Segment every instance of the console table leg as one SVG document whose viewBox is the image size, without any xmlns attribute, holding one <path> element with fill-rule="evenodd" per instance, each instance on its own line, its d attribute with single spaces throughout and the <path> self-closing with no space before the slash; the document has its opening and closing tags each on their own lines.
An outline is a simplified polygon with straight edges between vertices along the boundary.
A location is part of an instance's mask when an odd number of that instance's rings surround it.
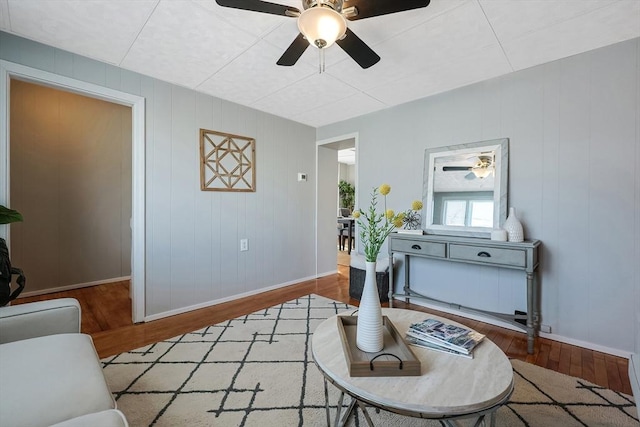
<svg viewBox="0 0 640 427">
<path fill-rule="evenodd" d="M 534 318 L 537 312 L 537 308 L 534 307 L 534 300 L 536 291 L 534 288 L 533 277 L 533 273 L 527 273 L 527 342 L 527 350 L 529 354 L 534 354 L 535 333 Z"/>
<path fill-rule="evenodd" d="M 388 299 L 390 308 L 393 308 L 393 295 L 395 291 L 394 288 L 395 288 L 394 277 L 394 260 L 393 253 L 390 253 L 389 260 L 389 279 L 388 277 L 389 282 Z"/>
<path fill-rule="evenodd" d="M 410 257 L 405 254 L 403 259 L 404 263 L 405 273 L 405 277 L 404 292 L 407 296 L 410 292 L 410 284 L 409 280 L 410 274 L 409 275 L 410 269 Z M 406 297 L 408 298 L 405 298 L 405 303 L 408 304 L 410 303 L 410 298 Z"/>
</svg>

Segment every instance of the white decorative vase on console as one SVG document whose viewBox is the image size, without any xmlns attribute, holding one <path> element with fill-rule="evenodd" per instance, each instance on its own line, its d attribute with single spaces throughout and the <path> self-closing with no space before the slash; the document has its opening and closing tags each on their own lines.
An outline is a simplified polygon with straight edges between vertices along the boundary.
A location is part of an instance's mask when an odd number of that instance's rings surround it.
<svg viewBox="0 0 640 427">
<path fill-rule="evenodd" d="M 507 232 L 507 240 L 510 242 L 523 242 L 524 238 L 523 227 L 516 214 L 515 208 L 512 206 L 509 210 L 509 214 L 502 228 Z"/>
<path fill-rule="evenodd" d="M 383 329 L 381 307 L 378 290 L 376 275 L 376 262 L 372 262 L 366 261 L 365 280 L 359 307 L 356 334 L 356 344 L 359 349 L 365 352 L 375 353 L 381 351 L 384 345 L 383 336 Z"/>
</svg>

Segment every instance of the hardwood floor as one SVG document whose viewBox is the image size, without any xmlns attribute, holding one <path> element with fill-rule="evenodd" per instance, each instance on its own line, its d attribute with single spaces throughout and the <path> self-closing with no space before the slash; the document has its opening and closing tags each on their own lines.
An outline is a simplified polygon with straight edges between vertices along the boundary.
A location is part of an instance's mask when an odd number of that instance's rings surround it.
<svg viewBox="0 0 640 427">
<path fill-rule="evenodd" d="M 343 256 L 339 259 L 338 274 L 317 279 L 187 313 L 141 324 L 132 324 L 128 282 L 121 282 L 42 296 L 17 299 L 13 304 L 62 297 L 75 297 L 82 305 L 82 331 L 92 335 L 98 353 L 101 358 L 133 349 L 243 315 L 312 293 L 358 306 L 358 301 L 350 298 L 348 292 L 349 276 L 348 259 Z M 412 309 L 443 316 L 457 321 L 483 333 L 500 347 L 509 357 L 518 359 L 562 373 L 578 377 L 605 387 L 628 394 L 632 393 L 628 375 L 628 360 L 610 355 L 542 338 L 537 338 L 534 355 L 527 354 L 526 334 L 509 330 L 466 318 L 451 315 L 398 301 L 394 306 Z"/>
</svg>

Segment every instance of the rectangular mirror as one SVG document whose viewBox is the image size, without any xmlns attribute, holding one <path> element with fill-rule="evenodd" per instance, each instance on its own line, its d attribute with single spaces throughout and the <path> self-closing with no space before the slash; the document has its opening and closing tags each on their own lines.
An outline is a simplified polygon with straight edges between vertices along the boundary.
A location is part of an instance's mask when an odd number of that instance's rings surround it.
<svg viewBox="0 0 640 427">
<path fill-rule="evenodd" d="M 506 219 L 507 207 L 508 147 L 508 138 L 498 139 L 429 149 L 425 151 L 423 198 L 423 228 L 429 234 L 437 234 L 489 238 L 493 229 L 501 227 Z"/>
</svg>

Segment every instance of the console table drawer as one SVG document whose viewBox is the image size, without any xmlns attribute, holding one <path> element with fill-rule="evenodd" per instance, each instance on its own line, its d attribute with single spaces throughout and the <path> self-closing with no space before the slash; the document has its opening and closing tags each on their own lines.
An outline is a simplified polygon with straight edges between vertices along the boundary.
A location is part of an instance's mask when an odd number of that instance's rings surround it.
<svg viewBox="0 0 640 427">
<path fill-rule="evenodd" d="M 446 258 L 446 243 L 431 242 L 396 239 L 391 239 L 391 251 L 404 252 L 420 256 L 437 257 Z"/>
<path fill-rule="evenodd" d="M 526 267 L 526 250 L 513 249 L 495 248 L 476 246 L 451 244 L 449 249 L 450 251 L 449 258 L 454 259 L 470 261 L 496 265 L 519 267 Z"/>
</svg>

